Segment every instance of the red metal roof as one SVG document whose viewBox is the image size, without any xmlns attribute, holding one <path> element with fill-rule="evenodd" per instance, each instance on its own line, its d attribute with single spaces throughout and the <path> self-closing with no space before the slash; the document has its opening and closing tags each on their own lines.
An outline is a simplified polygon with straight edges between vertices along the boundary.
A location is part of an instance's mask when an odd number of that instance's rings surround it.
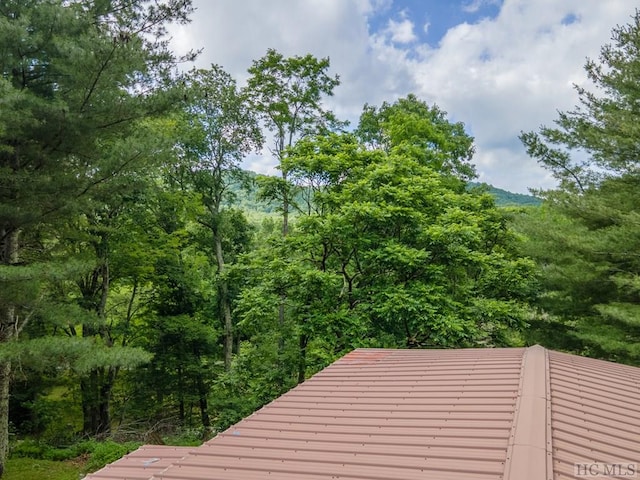
<svg viewBox="0 0 640 480">
<path fill-rule="evenodd" d="M 574 463 L 640 464 L 640 369 L 546 350 L 538 346 L 522 349 L 403 350 L 357 349 L 208 442 L 180 458 L 167 459 L 168 468 L 143 472 L 146 476 L 91 476 L 90 479 L 201 480 L 422 480 L 426 479 L 459 480 L 545 480 L 574 478 Z"/>
<path fill-rule="evenodd" d="M 549 351 L 551 398 L 551 425 L 553 433 L 553 464 L 554 478 L 560 480 L 575 478 L 574 462 L 620 465 L 636 464 L 636 476 L 631 478 L 640 478 L 640 393 L 640 369 L 623 365 Z"/>
</svg>

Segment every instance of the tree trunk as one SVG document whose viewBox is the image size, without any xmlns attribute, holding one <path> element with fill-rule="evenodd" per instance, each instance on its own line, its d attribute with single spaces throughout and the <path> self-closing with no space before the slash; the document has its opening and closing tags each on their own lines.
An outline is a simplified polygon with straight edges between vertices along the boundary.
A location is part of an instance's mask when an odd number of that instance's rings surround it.
<svg viewBox="0 0 640 480">
<path fill-rule="evenodd" d="M 83 415 L 83 433 L 88 436 L 94 436 L 103 437 L 108 435 L 111 431 L 110 402 L 116 375 L 114 369 L 103 368 L 92 370 L 87 377 L 81 380 L 82 407 Z"/>
<path fill-rule="evenodd" d="M 224 321 L 224 367 L 226 372 L 229 372 L 231 368 L 233 349 L 233 326 L 230 305 L 228 294 L 228 287 L 226 281 L 221 279 L 220 289 L 221 301 L 221 305 Z"/>
<path fill-rule="evenodd" d="M 109 367 L 111 368 L 103 369 L 101 377 L 100 394 L 100 401 L 98 407 L 98 416 L 101 428 L 99 431 L 99 435 L 107 435 L 111 433 L 111 420 L 110 411 L 111 399 L 116 377 L 116 369 Z"/>
<path fill-rule="evenodd" d="M 10 384 L 11 366 L 9 362 L 0 363 L 0 477 L 2 477 L 8 452 L 9 436 L 8 426 L 9 422 L 9 390 Z"/>
<path fill-rule="evenodd" d="M 83 433 L 88 436 L 105 436 L 109 434 L 111 430 L 110 405 L 111 395 L 117 374 L 115 369 L 106 367 L 101 367 L 92 370 L 83 378 L 80 379 L 82 409 L 83 415 Z M 93 337 L 99 332 L 85 325 L 83 328 L 83 337 Z"/>
<path fill-rule="evenodd" d="M 201 416 L 201 421 L 204 428 L 208 429 L 211 425 L 210 419 L 208 411 L 208 402 L 207 398 L 208 392 L 206 387 L 201 377 L 199 377 L 198 380 L 199 400 L 199 404 Z"/>
<path fill-rule="evenodd" d="M 111 432 L 110 401 L 117 374 L 117 369 L 106 367 L 101 367 L 92 370 L 86 377 L 80 380 L 83 418 L 83 433 L 88 436 L 105 437 Z M 83 338 L 100 336 L 108 347 L 112 347 L 112 339 L 106 328 L 106 305 L 110 288 L 110 272 L 108 258 L 108 235 L 102 235 L 100 243 L 96 246 L 96 252 L 102 263 L 93 272 L 94 280 L 91 284 L 91 288 L 86 288 L 83 293 L 85 307 L 89 310 L 93 309 L 100 320 L 100 325 L 97 329 L 87 325 L 83 325 Z"/>
<path fill-rule="evenodd" d="M 285 312 L 286 294 L 282 293 L 278 310 L 278 324 L 279 328 L 278 343 L 279 370 L 284 371 L 284 366 L 282 360 L 285 348 L 285 337 L 284 333 L 285 321 Z M 289 231 L 288 222 L 289 204 L 289 193 L 286 187 L 287 173 L 283 168 L 282 171 L 282 178 L 285 184 L 283 195 L 283 216 L 282 233 L 283 237 L 287 236 Z M 289 140 L 289 145 L 291 145 L 291 136 Z"/>
<path fill-rule="evenodd" d="M 11 373 L 11 366 L 10 362 L 0 362 L 0 477 L 2 477 L 8 452 L 9 438 L 9 408 Z M 5 265 L 11 265 L 18 262 L 19 240 L 19 230 L 4 227 L 0 229 L 0 264 Z M 17 336 L 21 327 L 18 323 L 15 306 L 8 304 L 6 305 L 0 305 L 0 345 L 7 343 Z"/>
<path fill-rule="evenodd" d="M 287 236 L 289 231 L 288 224 L 288 217 L 290 202 L 289 196 L 289 192 L 286 185 L 287 179 L 287 174 L 283 169 L 282 174 L 282 178 L 284 182 L 284 189 L 282 199 L 283 215 L 283 219 L 282 232 L 283 236 Z"/>
<path fill-rule="evenodd" d="M 178 392 L 179 414 L 179 418 L 181 425 L 185 425 L 185 416 L 184 385 L 184 378 L 181 365 L 177 368 L 178 380 Z"/>
<path fill-rule="evenodd" d="M 306 378 L 306 358 L 307 348 L 309 337 L 303 334 L 300 334 L 299 339 L 299 351 L 298 374 L 298 383 L 304 382 Z"/>
<path fill-rule="evenodd" d="M 283 200 L 283 217 L 282 232 L 283 236 L 287 236 L 289 231 L 288 224 L 288 219 L 289 201 L 288 196 L 289 195 L 285 194 Z"/>
<path fill-rule="evenodd" d="M 233 351 L 234 355 L 238 356 L 240 355 L 241 345 L 241 339 L 240 335 L 236 334 L 234 337 L 234 344 Z"/>
<path fill-rule="evenodd" d="M 227 282 L 223 275 L 225 267 L 225 263 L 223 253 L 221 237 L 218 231 L 213 232 L 214 237 L 216 257 L 218 272 L 220 302 L 220 306 L 224 324 L 224 367 L 226 372 L 230 371 L 233 351 L 233 325 L 231 313 L 231 309 Z"/>
</svg>

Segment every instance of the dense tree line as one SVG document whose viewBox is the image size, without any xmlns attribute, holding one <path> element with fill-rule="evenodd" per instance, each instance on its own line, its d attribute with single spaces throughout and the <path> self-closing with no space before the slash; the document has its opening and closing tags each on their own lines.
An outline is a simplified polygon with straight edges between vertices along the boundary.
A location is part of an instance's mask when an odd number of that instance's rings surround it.
<svg viewBox="0 0 640 480">
<path fill-rule="evenodd" d="M 411 95 L 378 106 L 364 105 L 358 125 L 349 126 L 326 108 L 324 101 L 340 85 L 327 60 L 306 55 L 287 58 L 272 49 L 250 66 L 247 84 L 241 88 L 220 66 L 180 73 L 166 40 L 167 23 L 189 21 L 190 1 L 161 2 L 32 0 L 3 2 L 0 13 L 0 150 L 0 465 L 7 456 L 10 426 L 18 435 L 35 435 L 53 443 L 69 443 L 80 437 L 153 436 L 195 427 L 205 437 L 239 419 L 356 347 L 435 348 L 516 346 L 535 341 L 557 348 L 628 362 L 639 362 L 640 312 L 636 133 L 639 19 L 617 30 L 614 44 L 603 49 L 601 61 L 586 65 L 602 96 L 580 89 L 582 107 L 560 116 L 557 127 L 521 135 L 526 148 L 560 179 L 559 189 L 540 193 L 544 205 L 519 210 L 498 208 L 491 194 L 468 185 L 475 177 L 473 139 L 438 107 Z M 264 149 L 273 153 L 281 175 L 249 177 L 239 168 L 246 154 Z M 252 182 L 276 213 L 259 215 L 238 208 L 242 186 Z"/>
</svg>

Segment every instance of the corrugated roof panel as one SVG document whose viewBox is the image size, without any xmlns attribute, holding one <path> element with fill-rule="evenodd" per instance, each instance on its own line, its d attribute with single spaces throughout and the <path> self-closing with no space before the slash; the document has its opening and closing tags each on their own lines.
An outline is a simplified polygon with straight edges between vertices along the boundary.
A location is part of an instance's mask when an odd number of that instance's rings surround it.
<svg viewBox="0 0 640 480">
<path fill-rule="evenodd" d="M 372 437 L 388 436 L 392 437 L 399 436 L 407 439 L 436 437 L 449 438 L 465 437 L 479 439 L 504 438 L 508 437 L 509 429 L 488 428 L 482 429 L 474 429 L 468 428 L 464 429 L 442 428 L 442 426 L 419 426 L 413 425 L 409 427 L 387 427 L 383 430 L 378 425 L 361 425 L 356 427 L 352 425 L 344 425 L 339 422 L 328 422 L 324 424 L 316 424 L 312 426 L 302 423 L 279 424 L 271 422 L 262 422 L 258 417 L 248 424 L 243 422 L 235 425 L 239 436 L 247 427 L 254 430 L 261 430 L 265 436 L 271 435 L 271 432 L 302 432 L 312 438 L 320 434 L 333 435 L 338 439 L 345 434 L 360 434 Z"/>
<path fill-rule="evenodd" d="M 240 438 L 231 435 L 222 436 L 217 440 L 216 445 L 234 446 L 239 445 L 245 448 L 259 448 L 288 449 L 304 451 L 347 452 L 356 455 L 362 453 L 373 453 L 383 455 L 397 455 L 401 457 L 407 455 L 416 455 L 410 451 L 416 450 L 415 444 L 405 441 L 404 443 L 394 444 L 385 443 L 343 442 L 316 440 L 299 440 L 271 438 Z M 465 458 L 482 459 L 501 459 L 503 449 L 501 445 L 490 445 L 480 446 L 471 444 L 463 445 L 459 444 L 455 445 L 443 443 L 444 444 L 421 444 L 418 448 L 420 453 L 426 453 L 435 458 L 458 458 L 461 449 L 464 449 Z"/>
<path fill-rule="evenodd" d="M 461 350 L 356 350 L 199 448 L 196 452 L 154 477 L 158 479 L 202 480 L 207 479 L 357 480 L 468 479 L 486 480 L 502 478 L 519 383 L 523 349 Z"/>
<path fill-rule="evenodd" d="M 297 469 L 285 470 L 269 463 L 246 466 L 241 465 L 225 466 L 212 465 L 204 467 L 182 466 L 176 465 L 159 476 L 154 478 L 165 480 L 199 480 L 205 478 L 209 480 L 321 480 L 423 480 L 459 480 L 463 478 L 467 480 L 493 480 L 496 476 L 470 472 L 437 472 L 433 470 L 413 471 L 405 470 L 381 469 L 373 467 L 356 467 L 349 465 L 337 470 L 323 463 L 319 464 L 305 463 L 297 466 Z"/>
<path fill-rule="evenodd" d="M 298 431 L 281 429 L 277 430 L 270 429 L 267 435 L 263 429 L 257 429 L 252 422 L 251 426 L 243 426 L 241 432 L 242 438 L 284 439 L 301 440 L 305 442 L 310 441 L 327 441 L 338 444 L 347 444 L 351 443 L 373 445 L 398 445 L 403 446 L 415 444 L 414 437 L 419 436 L 424 446 L 431 446 L 470 447 L 495 448 L 504 448 L 506 442 L 503 437 L 495 438 L 486 435 L 481 443 L 476 440 L 476 436 L 468 435 L 464 437 L 454 436 L 448 436 L 442 430 L 438 436 L 435 430 L 433 435 L 424 435 L 420 432 L 409 435 L 395 435 L 388 432 L 362 433 L 355 433 L 349 428 L 332 427 L 330 432 L 314 431 L 311 438 L 308 431 Z M 216 439 L 232 436 L 236 438 L 238 430 L 227 431 L 216 436 Z"/>
<path fill-rule="evenodd" d="M 628 465 L 640 466 L 640 369 L 624 365 L 549 351 L 550 367 L 549 372 L 551 388 L 552 436 L 554 459 L 554 474 L 556 479 L 580 478 L 575 469 L 575 464 Z"/>
<path fill-rule="evenodd" d="M 158 452 L 154 470 L 141 469 L 139 460 L 153 453 L 143 449 L 93 475 L 91 480 L 149 480 L 145 475 L 152 471 L 156 480 L 462 480 L 558 480 L 585 478 L 574 474 L 575 463 L 640 464 L 640 369 L 549 351 L 537 346 L 526 349 L 408 350 L 356 350 L 179 460 L 180 450 L 170 459 Z"/>
<path fill-rule="evenodd" d="M 356 478 L 370 480 L 424 480 L 424 478 L 477 479 L 487 480 L 501 478 L 502 469 L 490 468 L 486 461 L 463 461 L 458 463 L 446 462 L 435 459 L 418 458 L 413 461 L 405 458 L 403 462 L 394 464 L 368 463 L 370 459 L 364 458 L 362 463 L 358 463 L 358 458 L 354 458 L 344 463 L 340 463 L 341 458 L 334 462 L 332 454 L 327 454 L 322 459 L 314 460 L 305 456 L 283 460 L 274 458 L 236 457 L 238 458 L 222 457 L 200 458 L 190 457 L 187 461 L 181 462 L 153 478 L 162 479 L 196 480 L 201 479 L 217 480 L 243 478 L 247 476 L 246 472 L 251 471 L 257 479 L 280 479 L 287 475 L 291 478 L 306 480 L 311 478 L 330 479 Z M 225 470 L 224 475 L 213 476 L 212 471 Z M 380 463 L 385 459 L 380 456 L 375 457 Z"/>
</svg>

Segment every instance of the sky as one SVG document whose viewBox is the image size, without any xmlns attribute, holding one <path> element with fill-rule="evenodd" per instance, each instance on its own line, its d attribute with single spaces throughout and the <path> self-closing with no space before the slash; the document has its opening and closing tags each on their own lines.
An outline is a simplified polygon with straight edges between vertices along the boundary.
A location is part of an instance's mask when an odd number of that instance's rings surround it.
<svg viewBox="0 0 640 480">
<path fill-rule="evenodd" d="M 574 84 L 591 88 L 583 68 L 587 58 L 596 60 L 603 45 L 611 42 L 611 31 L 615 26 L 629 24 L 638 4 L 633 0 L 194 0 L 196 11 L 190 24 L 171 28 L 173 48 L 179 53 L 202 48 L 194 66 L 206 68 L 213 64 L 221 65 L 242 86 L 248 77 L 247 69 L 271 47 L 286 56 L 311 54 L 319 58 L 330 57 L 330 73 L 339 75 L 341 83 L 324 104 L 339 117 L 355 125 L 365 104 L 378 106 L 413 93 L 429 104 L 435 104 L 447 112 L 449 121 L 465 123 L 466 131 L 475 138 L 476 153 L 473 159 L 480 181 L 514 192 L 526 193 L 531 189 L 548 189 L 556 186 L 552 176 L 527 155 L 517 136 L 522 132 L 538 130 L 541 125 L 552 125 L 559 111 L 571 111 L 578 102 Z M 274 173 L 275 161 L 265 147 L 263 154 L 249 156 L 243 167 L 260 173 Z"/>
</svg>

